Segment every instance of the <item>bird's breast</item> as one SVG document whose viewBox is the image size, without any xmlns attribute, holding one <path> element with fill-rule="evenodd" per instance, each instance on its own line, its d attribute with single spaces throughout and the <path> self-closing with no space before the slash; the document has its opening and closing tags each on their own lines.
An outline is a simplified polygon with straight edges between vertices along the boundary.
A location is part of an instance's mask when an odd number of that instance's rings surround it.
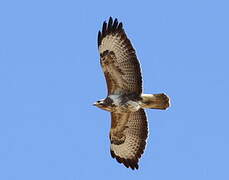
<svg viewBox="0 0 229 180">
<path fill-rule="evenodd" d="M 112 104 L 116 106 L 120 106 L 122 101 L 121 96 L 122 95 L 109 95 L 108 97 L 112 100 Z"/>
</svg>

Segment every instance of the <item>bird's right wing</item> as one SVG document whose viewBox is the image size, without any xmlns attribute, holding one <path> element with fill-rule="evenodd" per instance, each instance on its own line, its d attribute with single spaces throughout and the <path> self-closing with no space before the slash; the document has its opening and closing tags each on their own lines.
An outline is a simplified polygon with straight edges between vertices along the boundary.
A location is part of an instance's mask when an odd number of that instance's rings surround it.
<svg viewBox="0 0 229 180">
<path fill-rule="evenodd" d="M 121 113 L 123 114 L 111 112 L 111 115 L 112 121 L 110 133 L 111 147 L 110 146 L 111 156 L 114 158 L 120 163 L 123 163 L 127 168 L 138 169 L 138 162 L 140 158 L 144 151 L 146 145 L 146 141 L 148 134 L 148 129 L 147 118 L 145 113 L 143 109 L 138 110 L 140 111 L 128 113 Z"/>
</svg>

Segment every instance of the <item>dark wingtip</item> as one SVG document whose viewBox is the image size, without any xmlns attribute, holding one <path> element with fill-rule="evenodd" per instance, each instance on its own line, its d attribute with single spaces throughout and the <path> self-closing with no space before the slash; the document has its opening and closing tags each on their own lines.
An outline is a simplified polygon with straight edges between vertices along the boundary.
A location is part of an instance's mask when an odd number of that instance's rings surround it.
<svg viewBox="0 0 229 180">
<path fill-rule="evenodd" d="M 138 169 L 138 160 L 132 159 L 127 159 L 126 162 L 127 160 L 128 164 L 132 170 L 137 169 Z"/>
<path fill-rule="evenodd" d="M 106 21 L 104 21 L 102 29 L 102 35 L 103 37 L 106 36 L 107 29 L 107 25 Z"/>
<path fill-rule="evenodd" d="M 99 31 L 98 36 L 98 45 L 99 47 L 101 43 L 103 38 L 107 35 L 111 33 L 114 33 L 119 32 L 123 30 L 123 24 L 121 22 L 119 23 L 116 17 L 113 22 L 113 18 L 111 17 L 109 17 L 108 23 L 105 21 L 103 22 L 102 31 Z"/>
<path fill-rule="evenodd" d="M 123 26 L 122 22 L 120 22 L 117 29 L 120 30 L 122 30 Z"/>
<path fill-rule="evenodd" d="M 113 21 L 113 19 L 110 15 L 109 19 L 109 23 L 111 23 L 112 25 Z"/>
<path fill-rule="evenodd" d="M 98 42 L 98 48 L 101 43 L 101 32 L 99 30 L 98 35 L 98 40 L 97 38 Z"/>
<path fill-rule="evenodd" d="M 115 157 L 114 151 L 110 150 L 110 155 L 111 153 L 112 158 L 116 158 Z"/>
<path fill-rule="evenodd" d="M 107 31 L 108 33 L 112 32 L 112 29 L 113 21 L 112 17 L 110 17 L 108 22 L 108 26 Z"/>
<path fill-rule="evenodd" d="M 137 158 L 135 159 L 125 159 L 115 155 L 114 151 L 112 150 L 110 150 L 110 153 L 113 159 L 114 157 L 117 161 L 118 162 L 121 164 L 122 164 L 127 168 L 131 168 L 133 170 L 140 168 L 139 167 L 138 163 L 138 159 Z"/>
</svg>

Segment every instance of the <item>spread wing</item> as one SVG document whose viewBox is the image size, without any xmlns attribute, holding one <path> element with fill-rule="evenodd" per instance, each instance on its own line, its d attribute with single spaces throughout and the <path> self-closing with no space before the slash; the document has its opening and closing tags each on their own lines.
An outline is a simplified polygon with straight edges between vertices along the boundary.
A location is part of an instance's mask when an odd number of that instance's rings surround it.
<svg viewBox="0 0 229 180">
<path fill-rule="evenodd" d="M 103 24 L 102 32 L 99 31 L 98 36 L 98 46 L 100 54 L 100 62 L 105 75 L 108 90 L 108 94 L 133 93 L 140 94 L 142 91 L 142 81 L 140 65 L 135 53 L 135 51 L 131 44 L 130 40 L 127 37 L 122 26 L 122 23 L 119 23 L 117 19 L 113 21 L 111 17 L 110 18 L 108 24 L 105 21 Z"/>
<path fill-rule="evenodd" d="M 148 131 L 147 118 L 145 113 L 143 109 L 138 110 L 140 111 L 129 113 L 123 113 L 121 114 L 112 112 L 111 114 L 112 122 L 110 133 L 111 146 L 110 148 L 111 156 L 116 159 L 119 163 L 123 163 L 127 168 L 138 169 L 138 163 L 139 159 L 143 153 L 146 145 L 146 140 L 148 135 Z"/>
</svg>

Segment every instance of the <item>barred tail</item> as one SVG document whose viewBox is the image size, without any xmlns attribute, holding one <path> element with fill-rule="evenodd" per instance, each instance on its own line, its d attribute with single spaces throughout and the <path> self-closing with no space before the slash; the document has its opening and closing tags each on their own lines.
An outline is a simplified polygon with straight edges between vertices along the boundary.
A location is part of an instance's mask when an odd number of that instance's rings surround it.
<svg viewBox="0 0 229 180">
<path fill-rule="evenodd" d="M 141 95 L 142 101 L 141 107 L 143 108 L 158 109 L 164 110 L 168 108 L 170 105 L 170 100 L 169 98 L 166 94 L 162 93 L 160 94 L 143 94 Z"/>
</svg>

